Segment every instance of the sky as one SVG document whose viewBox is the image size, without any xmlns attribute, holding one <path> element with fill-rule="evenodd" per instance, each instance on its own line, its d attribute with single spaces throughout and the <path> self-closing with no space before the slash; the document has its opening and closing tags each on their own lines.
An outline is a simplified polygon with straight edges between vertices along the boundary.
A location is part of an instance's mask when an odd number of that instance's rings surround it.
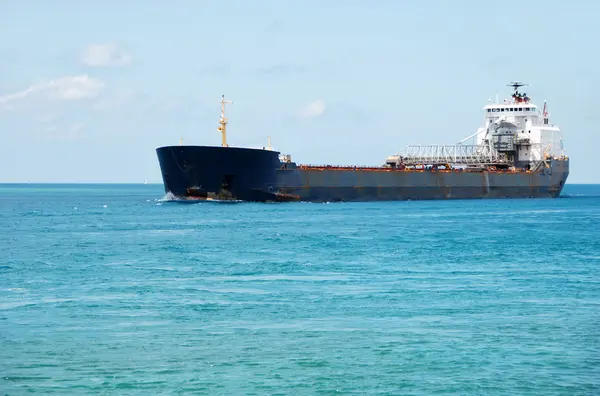
<svg viewBox="0 0 600 396">
<path fill-rule="evenodd" d="M 600 106 L 600 54 L 596 49 L 600 33 L 600 2 L 535 0 L 521 2 L 459 1 L 340 1 L 232 0 L 224 1 L 178 0 L 82 1 L 0 1 L 0 182 L 73 182 L 162 183 L 155 148 L 179 143 L 181 137 L 186 145 L 220 145 L 218 126 L 221 93 L 234 102 L 227 107 L 229 146 L 264 147 L 270 135 L 272 146 L 301 164 L 379 165 L 409 144 L 453 144 L 474 133 L 483 122 L 483 107 L 492 96 L 509 97 L 511 80 L 529 83 L 525 91 L 540 108 L 547 100 L 551 119 L 563 131 L 565 152 L 571 157 L 570 183 L 600 183 L 600 172 L 594 166 L 600 144 L 596 115 Z"/>
</svg>

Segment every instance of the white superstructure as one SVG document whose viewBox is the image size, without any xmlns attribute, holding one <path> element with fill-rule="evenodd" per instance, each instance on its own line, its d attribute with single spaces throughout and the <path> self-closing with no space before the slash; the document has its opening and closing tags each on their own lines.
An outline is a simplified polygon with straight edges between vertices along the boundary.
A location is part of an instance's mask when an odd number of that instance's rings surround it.
<svg viewBox="0 0 600 396">
<path fill-rule="evenodd" d="M 484 125 L 478 129 L 476 137 L 476 145 L 486 144 L 486 139 L 490 138 L 490 132 L 497 132 L 503 135 L 512 135 L 518 147 L 515 160 L 519 162 L 536 162 L 542 160 L 547 156 L 556 157 L 564 155 L 562 141 L 562 136 L 559 126 L 549 124 L 546 102 L 541 112 L 525 93 L 521 94 L 517 91 L 518 87 L 524 85 L 514 82 L 511 86 L 515 87 L 515 92 L 510 99 L 506 99 L 503 103 L 493 103 L 484 107 Z"/>
<path fill-rule="evenodd" d="M 508 85 L 514 87 L 514 92 L 511 98 L 499 103 L 491 103 L 484 107 L 484 123 L 476 132 L 455 145 L 449 145 L 409 146 L 399 154 L 387 158 L 386 162 L 388 166 L 430 164 L 444 164 L 482 166 L 493 166 L 533 168 L 546 159 L 564 157 L 562 134 L 558 126 L 550 124 L 545 101 L 542 112 L 526 95 L 518 92 L 518 88 L 526 84 L 514 82 Z"/>
</svg>

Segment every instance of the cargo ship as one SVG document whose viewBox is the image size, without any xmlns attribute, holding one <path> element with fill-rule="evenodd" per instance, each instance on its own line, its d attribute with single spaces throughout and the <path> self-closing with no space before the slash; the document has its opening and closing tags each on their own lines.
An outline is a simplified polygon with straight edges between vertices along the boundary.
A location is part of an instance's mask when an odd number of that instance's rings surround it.
<svg viewBox="0 0 600 396">
<path fill-rule="evenodd" d="M 472 134 L 454 145 L 409 146 L 373 167 L 345 165 L 314 165 L 295 163 L 289 154 L 282 154 L 269 146 L 261 148 L 230 147 L 227 143 L 227 119 L 225 115 L 225 104 L 232 103 L 221 97 L 221 115 L 218 128 L 222 139 L 221 146 L 174 145 L 156 148 L 165 191 L 178 199 L 193 200 L 278 202 L 298 201 L 319 202 L 502 198 L 552 198 L 559 197 L 569 174 L 569 158 L 564 154 L 562 134 L 559 127 L 550 123 L 546 101 L 541 112 L 525 93 L 519 92 L 519 88 L 526 85 L 519 82 L 509 84 L 514 90 L 511 97 L 502 102 L 489 100 L 483 108 L 483 124 Z"/>
</svg>

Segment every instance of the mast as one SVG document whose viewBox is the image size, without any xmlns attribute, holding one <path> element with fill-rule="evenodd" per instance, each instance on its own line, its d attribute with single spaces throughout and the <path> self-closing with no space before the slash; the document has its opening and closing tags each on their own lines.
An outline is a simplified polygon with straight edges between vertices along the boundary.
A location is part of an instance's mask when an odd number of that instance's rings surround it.
<svg viewBox="0 0 600 396">
<path fill-rule="evenodd" d="M 525 84 L 521 82 L 514 81 L 506 85 L 513 87 L 514 91 L 513 95 L 512 96 L 515 101 L 515 102 L 520 103 L 525 102 L 523 103 L 528 103 L 529 99 L 525 93 L 522 94 L 518 92 L 518 88 L 523 86 L 527 86 L 529 84 Z"/>
<path fill-rule="evenodd" d="M 231 101 L 227 101 L 224 99 L 224 95 L 222 95 L 222 99 L 218 102 L 221 103 L 221 114 L 219 124 L 220 124 L 217 130 L 221 132 L 222 136 L 222 147 L 228 147 L 226 133 L 226 128 L 228 120 L 225 116 L 225 104 L 232 104 L 232 102 Z"/>
</svg>

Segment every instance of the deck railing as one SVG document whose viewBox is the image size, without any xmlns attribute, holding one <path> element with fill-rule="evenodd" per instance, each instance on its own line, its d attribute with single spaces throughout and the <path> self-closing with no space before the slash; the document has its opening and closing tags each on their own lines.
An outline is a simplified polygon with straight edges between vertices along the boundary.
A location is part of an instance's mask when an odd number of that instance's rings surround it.
<svg viewBox="0 0 600 396">
<path fill-rule="evenodd" d="M 402 163 L 406 165 L 425 164 L 442 164 L 446 163 L 453 164 L 478 165 L 499 164 L 507 164 L 508 160 L 505 155 L 499 153 L 491 147 L 484 145 L 462 145 L 417 145 L 409 146 L 399 153 L 402 159 Z"/>
</svg>

